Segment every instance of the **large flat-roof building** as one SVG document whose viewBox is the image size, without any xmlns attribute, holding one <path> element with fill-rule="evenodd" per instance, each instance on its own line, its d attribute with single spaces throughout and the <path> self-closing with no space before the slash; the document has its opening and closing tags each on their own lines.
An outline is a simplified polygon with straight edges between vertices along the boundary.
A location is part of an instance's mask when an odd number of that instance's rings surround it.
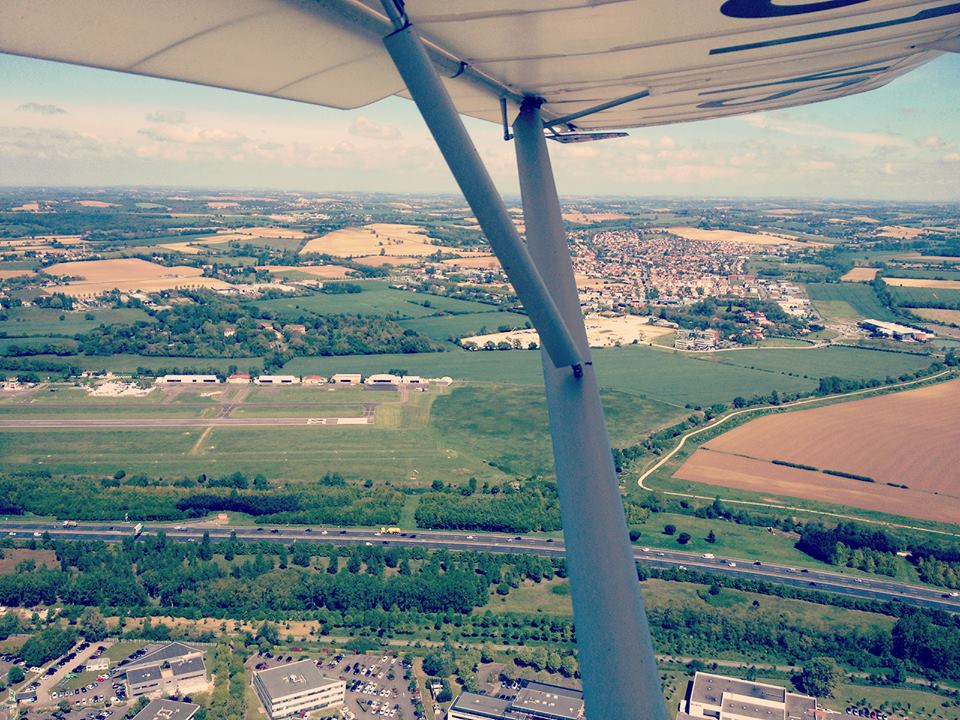
<svg viewBox="0 0 960 720">
<path fill-rule="evenodd" d="M 321 673 L 312 660 L 303 660 L 273 668 L 254 672 L 253 686 L 264 708 L 271 720 L 287 717 L 300 713 L 336 707 L 343 704 L 345 695 L 345 681 L 328 678 Z"/>
<path fill-rule="evenodd" d="M 156 379 L 156 384 L 178 384 L 182 385 L 191 384 L 219 384 L 219 378 L 215 375 L 164 375 Z"/>
<path fill-rule="evenodd" d="M 571 688 L 566 688 L 533 681 L 524 681 L 522 686 L 514 698 L 496 697 L 463 692 L 451 706 L 447 716 L 448 720 L 583 720 L 584 710 L 582 691 Z"/>
<path fill-rule="evenodd" d="M 205 662 L 205 651 L 177 642 L 172 642 L 146 654 L 124 667 L 123 672 L 131 697 L 142 696 L 156 696 L 192 693 L 206 691 L 209 687 Z"/>
<path fill-rule="evenodd" d="M 787 691 L 784 687 L 706 673 L 697 672 L 691 684 L 687 695 L 685 712 L 677 717 L 704 718 L 715 720 L 816 720 L 816 698 Z"/>
<path fill-rule="evenodd" d="M 161 699 L 151 701 L 138 713 L 134 716 L 133 720 L 191 720 L 200 708 L 197 704 Z"/>
<path fill-rule="evenodd" d="M 916 328 L 896 323 L 872 319 L 865 319 L 859 323 L 860 327 L 880 337 L 888 337 L 902 341 L 907 341 L 926 342 L 934 333 Z"/>
</svg>

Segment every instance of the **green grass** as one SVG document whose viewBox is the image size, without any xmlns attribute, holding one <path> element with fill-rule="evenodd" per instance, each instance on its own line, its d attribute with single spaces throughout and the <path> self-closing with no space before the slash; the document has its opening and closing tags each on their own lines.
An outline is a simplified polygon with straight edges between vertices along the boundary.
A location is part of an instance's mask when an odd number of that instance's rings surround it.
<svg viewBox="0 0 960 720">
<path fill-rule="evenodd" d="M 883 277 L 917 278 L 926 279 L 960 280 L 960 269 L 927 269 L 929 270 L 910 268 L 890 268 L 882 272 Z M 960 263 L 960 256 L 956 259 Z"/>
<path fill-rule="evenodd" d="M 677 405 L 728 402 L 735 396 L 769 392 L 776 388 L 781 392 L 811 390 L 817 385 L 814 381 L 746 369 L 735 365 L 705 362 L 693 356 L 644 346 L 629 346 L 621 348 L 594 350 L 593 357 L 599 382 L 605 388 L 647 397 Z M 461 351 L 408 355 L 386 355 L 295 358 L 286 364 L 284 370 L 293 374 L 317 373 L 328 376 L 337 372 L 381 372 L 394 366 L 427 377 L 451 376 L 456 379 L 542 386 L 542 371 L 539 351 L 516 351 L 471 352 Z M 804 351 L 816 356 L 817 351 Z"/>
<path fill-rule="evenodd" d="M 706 360 L 721 363 L 729 363 L 756 370 L 812 379 L 829 376 L 837 376 L 847 378 L 877 378 L 894 377 L 928 367 L 932 361 L 931 357 L 908 354 L 881 352 L 865 349 L 830 346 L 813 350 L 796 349 L 771 351 L 742 350 L 719 353 L 701 356 Z"/>
<path fill-rule="evenodd" d="M 443 429 L 444 437 L 460 448 L 467 449 L 487 462 L 516 475 L 550 474 L 553 468 L 545 400 L 541 390 L 530 387 L 500 387 L 489 385 L 472 385 L 453 389 L 451 393 L 438 399 L 434 404 L 432 426 Z M 604 390 L 603 400 L 613 446 L 635 445 L 646 430 L 677 422 L 684 413 L 672 406 L 620 392 Z"/>
<path fill-rule="evenodd" d="M 484 312 L 453 315 L 432 316 L 400 321 L 401 325 L 406 328 L 410 328 L 435 340 L 444 341 L 451 337 L 455 339 L 481 334 L 497 332 L 500 326 L 523 327 L 527 320 L 526 316 L 510 312 L 499 313 L 488 311 Z"/>
<path fill-rule="evenodd" d="M 926 307 L 935 306 L 941 303 L 946 303 L 954 307 L 960 308 L 960 290 L 929 288 L 903 287 L 888 285 L 888 290 L 894 298 L 897 304 L 910 307 Z"/>
<path fill-rule="evenodd" d="M 897 319 L 893 313 L 880 303 L 870 285 L 853 283 L 808 283 L 806 287 L 813 305 L 828 322 L 854 322 L 866 318 L 892 321 Z"/>
<path fill-rule="evenodd" d="M 103 324 L 131 324 L 138 321 L 152 322 L 152 318 L 142 310 L 128 308 L 85 311 L 70 311 L 33 307 L 17 307 L 7 311 L 8 319 L 0 322 L 0 332 L 8 337 L 33 336 L 71 336 L 86 332 Z M 91 320 L 84 319 L 88 312 L 95 317 Z M 65 320 L 59 319 L 62 314 Z"/>
<path fill-rule="evenodd" d="M 250 304 L 269 310 L 282 318 L 295 319 L 305 314 L 336 314 L 345 313 L 388 316 L 403 318 L 419 318 L 433 315 L 440 311 L 455 313 L 476 313 L 497 312 L 498 308 L 491 305 L 388 288 L 387 282 L 367 281 L 362 283 L 363 292 L 356 294 L 318 294 L 308 296 L 259 301 Z"/>
<path fill-rule="evenodd" d="M 89 370 L 98 371 L 110 371 L 120 373 L 132 373 L 141 367 L 152 371 L 167 370 L 175 368 L 212 368 L 224 373 L 234 364 L 240 372 L 262 369 L 263 359 L 259 357 L 249 358 L 204 358 L 173 356 L 149 356 L 122 354 L 107 356 L 68 356 L 59 360 L 74 362 Z M 36 357 L 51 360 L 59 359 L 54 356 L 42 355 Z"/>
</svg>

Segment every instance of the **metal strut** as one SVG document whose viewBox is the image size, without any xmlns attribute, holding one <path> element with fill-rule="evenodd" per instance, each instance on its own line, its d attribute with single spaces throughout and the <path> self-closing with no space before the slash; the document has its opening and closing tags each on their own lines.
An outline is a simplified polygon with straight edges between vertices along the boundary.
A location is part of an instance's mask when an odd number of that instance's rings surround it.
<svg viewBox="0 0 960 720">
<path fill-rule="evenodd" d="M 527 98 L 513 126 L 528 248 L 540 272 L 551 279 L 551 292 L 584 357 L 579 381 L 556 369 L 543 354 L 543 370 L 562 519 L 587 717 L 605 720 L 665 720 L 665 706 L 647 620 L 641 596 L 595 373 L 589 358 L 589 350 L 572 263 L 563 226 L 560 204 L 544 136 L 539 99 Z"/>
<path fill-rule="evenodd" d="M 555 367 L 571 368 L 584 362 L 582 355 L 555 303 L 541 273 L 537 269 L 485 167 L 426 51 L 416 30 L 395 0 L 381 0 L 396 29 L 383 42 L 442 154 L 539 335 L 541 343 Z"/>
</svg>

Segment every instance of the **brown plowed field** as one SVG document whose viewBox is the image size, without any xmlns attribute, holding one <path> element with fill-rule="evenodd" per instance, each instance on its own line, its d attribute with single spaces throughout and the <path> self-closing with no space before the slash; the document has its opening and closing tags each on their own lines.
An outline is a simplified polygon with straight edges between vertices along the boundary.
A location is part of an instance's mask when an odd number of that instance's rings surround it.
<svg viewBox="0 0 960 720">
<path fill-rule="evenodd" d="M 960 379 L 923 388 L 820 408 L 762 417 L 705 443 L 675 474 L 676 478 L 776 495 L 797 497 L 930 520 L 960 523 Z M 872 483 L 772 463 L 773 459 L 874 478 Z M 907 485 L 906 489 L 891 486 L 887 483 Z"/>
</svg>

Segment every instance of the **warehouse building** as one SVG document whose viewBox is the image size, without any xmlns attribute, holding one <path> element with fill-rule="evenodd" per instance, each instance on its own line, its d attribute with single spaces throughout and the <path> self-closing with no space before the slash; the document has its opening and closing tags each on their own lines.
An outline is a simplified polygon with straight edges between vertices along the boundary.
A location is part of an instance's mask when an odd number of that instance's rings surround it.
<svg viewBox="0 0 960 720">
<path fill-rule="evenodd" d="M 263 385 L 285 385 L 300 384 L 300 378 L 292 375 L 260 375 L 255 381 L 256 384 Z"/>
<path fill-rule="evenodd" d="M 875 336 L 884 337 L 889 337 L 901 341 L 925 342 L 934 334 L 924 330 L 900 324 L 872 319 L 866 319 L 859 323 L 860 327 L 866 330 Z"/>
<path fill-rule="evenodd" d="M 164 375 L 156 379 L 156 384 L 218 384 L 219 380 L 216 375 Z"/>
<path fill-rule="evenodd" d="M 396 386 L 400 384 L 401 379 L 399 376 L 391 374 L 372 374 L 366 378 L 365 383 L 368 386 Z"/>
<path fill-rule="evenodd" d="M 254 672 L 253 686 L 268 716 L 273 720 L 312 711 L 336 707 L 343 704 L 345 695 L 345 681 L 324 677 L 312 660 L 304 660 L 272 668 Z"/>
<path fill-rule="evenodd" d="M 178 642 L 173 642 L 145 654 L 124 667 L 123 676 L 126 680 L 131 697 L 142 696 L 158 696 L 202 692 L 209 689 L 204 651 Z"/>
<path fill-rule="evenodd" d="M 132 720 L 191 720 L 200 708 L 197 704 L 176 701 L 164 699 L 150 701 L 140 712 L 136 714 Z"/>
<path fill-rule="evenodd" d="M 522 686 L 514 698 L 488 696 L 463 692 L 451 706 L 447 716 L 448 720 L 582 720 L 584 716 L 583 696 L 580 690 L 561 687 L 533 681 L 522 681 Z"/>
<path fill-rule="evenodd" d="M 331 378 L 331 383 L 339 385 L 359 385 L 361 382 L 361 373 L 339 373 L 333 375 Z"/>
<path fill-rule="evenodd" d="M 697 672 L 691 683 L 685 704 L 676 720 L 688 720 L 692 718 L 708 718 L 712 720 L 816 720 L 816 698 L 789 692 L 783 687 L 706 673 Z"/>
</svg>

